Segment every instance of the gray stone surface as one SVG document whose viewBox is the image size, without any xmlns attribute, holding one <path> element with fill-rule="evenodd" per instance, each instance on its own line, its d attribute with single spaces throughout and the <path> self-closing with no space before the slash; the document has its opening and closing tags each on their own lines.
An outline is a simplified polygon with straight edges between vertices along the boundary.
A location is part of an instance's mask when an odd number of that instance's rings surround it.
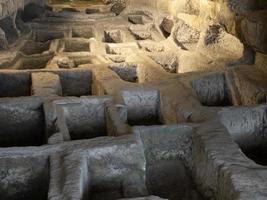
<svg viewBox="0 0 267 200">
<path fill-rule="evenodd" d="M 216 121 L 212 121 L 204 125 L 199 127 L 197 131 L 193 136 L 193 172 L 195 175 L 195 180 L 201 191 L 207 198 L 232 199 L 234 198 L 239 199 L 252 199 L 256 198 L 260 199 L 264 199 L 266 195 L 264 191 L 260 191 L 267 186 L 263 177 L 266 176 L 266 167 L 255 164 L 255 163 L 247 158 L 240 150 L 237 144 L 233 143 L 227 132 Z M 220 186 L 224 184 L 224 188 Z"/>
<path fill-rule="evenodd" d="M 128 123 L 135 125 L 142 124 L 140 125 L 151 124 L 159 124 L 160 122 L 160 106 L 159 91 L 152 89 L 140 89 L 136 90 L 123 90 L 121 93 L 124 102 L 127 108 L 128 118 Z"/>
<path fill-rule="evenodd" d="M 104 98 L 82 98 L 76 101 L 71 100 L 68 104 L 68 101 L 63 102 L 57 101 L 54 103 L 56 107 L 55 109 L 57 116 L 57 122 L 58 130 L 63 133 L 67 130 L 71 140 L 86 139 L 108 135 L 106 116 L 107 115 L 106 110 L 109 101 L 112 101 L 112 99 L 103 97 Z M 64 116 L 58 116 L 62 114 Z"/>
<path fill-rule="evenodd" d="M 12 99 L 0 102 L 1 118 L 0 122 L 1 126 L 0 133 L 1 137 L 0 138 L 0 147 L 19 146 L 38 146 L 44 144 L 44 129 L 45 125 L 44 120 L 44 115 L 42 111 L 42 102 L 37 98 L 32 99 L 24 98 L 17 99 Z"/>
<path fill-rule="evenodd" d="M 219 113 L 220 119 L 222 123 L 227 129 L 230 134 L 233 138 L 241 147 L 246 148 L 258 146 L 265 144 L 266 132 L 266 121 L 265 123 L 266 116 L 266 105 L 250 107 L 243 107 L 233 108 L 235 107 L 223 108 Z"/>
<path fill-rule="evenodd" d="M 185 125 L 171 125 L 169 126 L 159 126 L 141 127 L 137 127 L 134 129 L 134 133 L 140 135 L 143 142 L 147 168 L 147 188 L 154 194 L 169 199 L 179 199 L 183 198 L 188 199 L 201 199 L 201 196 L 197 192 L 195 188 L 186 165 L 192 161 L 190 161 L 191 155 L 191 134 L 193 130 L 192 127 Z"/>
<path fill-rule="evenodd" d="M 30 156 L 26 158 L 21 157 L 19 158 L 1 158 L 1 170 L 0 168 L 1 179 L 0 183 L 1 183 L 0 189 L 1 195 L 1 199 L 19 200 L 34 199 L 46 200 L 48 192 L 49 184 L 49 159 L 47 156 L 31 157 Z"/>
<path fill-rule="evenodd" d="M 266 199 L 267 154 L 266 141 L 266 56 L 264 55 L 265 11 L 256 11 L 266 8 L 262 0 L 256 1 L 201 1 L 191 0 L 183 1 L 161 0 L 108 0 L 104 2 L 110 5 L 92 5 L 88 6 L 88 2 L 67 2 L 47 5 L 45 10 L 41 6 L 44 1 L 20 0 L 0 0 L 0 67 L 0 199 L 23 200 L 66 200 L 166 199 L 197 200 L 207 199 L 238 200 Z"/>
<path fill-rule="evenodd" d="M 222 106 L 229 105 L 231 104 L 231 100 L 229 97 L 229 90 L 227 86 L 224 73 L 212 73 L 214 74 L 207 75 L 197 80 L 193 80 L 191 84 L 195 91 L 200 101 L 203 105 L 210 106 Z"/>
</svg>

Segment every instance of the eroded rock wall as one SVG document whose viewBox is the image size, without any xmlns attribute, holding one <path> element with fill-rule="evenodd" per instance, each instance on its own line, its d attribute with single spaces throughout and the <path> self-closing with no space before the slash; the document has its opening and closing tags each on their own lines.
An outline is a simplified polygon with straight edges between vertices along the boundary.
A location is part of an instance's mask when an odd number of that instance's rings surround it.
<svg viewBox="0 0 267 200">
<path fill-rule="evenodd" d="M 21 33 L 25 31 L 23 26 L 23 21 L 19 18 L 21 17 L 18 13 L 19 11 L 24 10 L 25 6 L 30 5 L 36 5 L 41 8 L 45 5 L 46 0 L 0 0 L 0 49 L 2 50 L 6 50 L 9 48 L 9 44 L 10 44 L 16 41 L 21 35 Z M 36 12 L 37 9 L 33 6 L 31 12 Z"/>
<path fill-rule="evenodd" d="M 0 3 L 0 19 L 2 19 L 11 15 L 17 12 L 19 9 L 23 9 L 27 4 L 32 3 L 39 5 L 44 5 L 45 1 L 46 0 L 1 0 Z"/>
</svg>

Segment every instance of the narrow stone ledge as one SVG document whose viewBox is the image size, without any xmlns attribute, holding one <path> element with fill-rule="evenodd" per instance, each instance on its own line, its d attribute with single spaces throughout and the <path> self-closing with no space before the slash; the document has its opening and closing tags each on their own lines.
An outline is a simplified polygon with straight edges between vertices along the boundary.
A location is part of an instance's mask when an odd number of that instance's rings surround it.
<svg viewBox="0 0 267 200">
<path fill-rule="evenodd" d="M 60 79 L 58 75 L 52 73 L 46 72 L 47 73 L 40 72 L 38 73 L 33 73 L 31 74 L 32 80 L 32 95 L 39 96 L 62 96 L 62 91 Z"/>
</svg>

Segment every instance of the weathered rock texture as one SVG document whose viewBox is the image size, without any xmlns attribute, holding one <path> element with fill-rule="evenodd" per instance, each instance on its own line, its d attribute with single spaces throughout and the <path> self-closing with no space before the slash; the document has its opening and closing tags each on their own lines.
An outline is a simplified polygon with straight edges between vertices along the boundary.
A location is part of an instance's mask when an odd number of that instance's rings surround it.
<svg viewBox="0 0 267 200">
<path fill-rule="evenodd" d="M 266 31 L 267 29 L 266 25 L 267 19 L 267 10 L 263 10 L 265 11 L 256 11 L 252 13 L 243 20 L 241 24 L 242 33 L 244 36 L 246 42 L 256 51 L 258 51 L 266 54 L 267 52 L 267 35 Z"/>
<path fill-rule="evenodd" d="M 267 199 L 267 147 L 267 105 L 266 4 L 264 0 L 146 0 L 106 0 L 100 6 L 78 1 L 49 1 L 53 4 L 43 7 L 43 1 L 23 0 L 0 0 L 0 186 L 0 200 L 115 200 L 119 199 L 148 200 L 170 199 L 195 200 L 215 199 L 222 200 L 256 200 Z"/>
</svg>

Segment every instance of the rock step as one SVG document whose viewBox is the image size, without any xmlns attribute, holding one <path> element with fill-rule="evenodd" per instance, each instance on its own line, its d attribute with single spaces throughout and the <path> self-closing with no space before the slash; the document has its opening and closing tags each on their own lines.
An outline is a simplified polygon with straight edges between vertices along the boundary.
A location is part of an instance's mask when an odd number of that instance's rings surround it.
<svg viewBox="0 0 267 200">
<path fill-rule="evenodd" d="M 45 72 L 36 72 L 38 73 L 33 73 L 31 74 L 32 82 L 32 95 L 37 96 L 62 96 L 62 89 L 60 80 L 59 76 L 53 73 Z"/>
</svg>

